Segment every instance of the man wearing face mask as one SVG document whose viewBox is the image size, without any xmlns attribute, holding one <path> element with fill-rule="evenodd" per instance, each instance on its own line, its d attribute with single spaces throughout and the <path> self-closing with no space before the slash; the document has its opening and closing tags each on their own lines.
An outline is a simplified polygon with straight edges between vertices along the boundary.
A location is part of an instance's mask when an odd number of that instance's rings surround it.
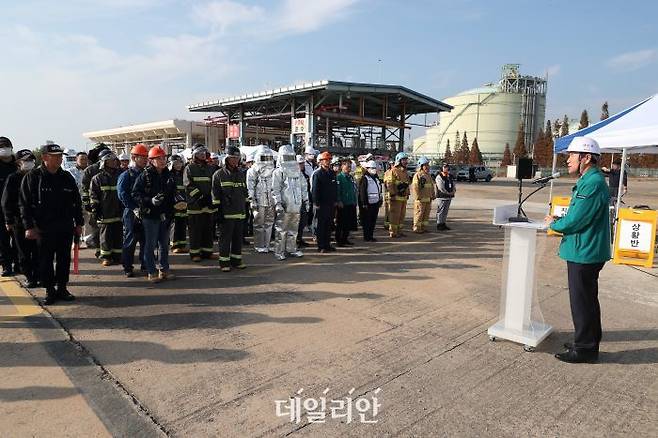
<svg viewBox="0 0 658 438">
<path fill-rule="evenodd" d="M 246 215 L 246 201 L 248 194 L 245 180 L 246 176 L 239 166 L 241 156 L 239 148 L 235 146 L 227 146 L 224 164 L 213 176 L 212 187 L 213 205 L 218 209 L 217 218 L 219 225 L 219 264 L 222 272 L 228 272 L 233 268 L 242 269 L 247 268 L 242 259 L 242 252 L 243 226 Z"/>
<path fill-rule="evenodd" d="M 254 157 L 254 163 L 248 171 L 246 175 L 248 192 L 254 217 L 254 247 L 256 252 L 261 253 L 268 253 L 275 216 L 275 202 L 272 195 L 272 176 L 274 169 L 274 158 L 273 151 L 267 146 L 261 145 L 255 150 Z"/>
<path fill-rule="evenodd" d="M 211 185 L 213 170 L 208 164 L 208 149 L 202 144 L 196 144 L 193 149 L 193 161 L 185 167 L 183 174 L 183 185 L 185 186 L 188 218 L 189 246 L 190 256 L 193 262 L 200 262 L 203 258 L 217 260 L 217 255 L 213 253 L 214 249 L 213 232 L 215 228 L 214 217 L 217 209 L 212 206 Z"/>
<path fill-rule="evenodd" d="M 359 201 L 362 212 L 363 231 L 364 241 L 376 242 L 374 235 L 374 231 L 379 210 L 383 202 L 382 191 L 382 183 L 377 174 L 377 165 L 375 161 L 371 160 L 363 164 L 366 171 L 363 175 L 359 183 Z"/>
<path fill-rule="evenodd" d="M 138 243 L 140 247 L 139 258 L 141 269 L 145 271 L 144 254 L 144 236 L 142 224 L 138 214 L 138 206 L 132 195 L 132 190 L 136 181 L 138 176 L 142 173 L 147 164 L 147 159 L 148 149 L 144 144 L 138 143 L 131 148 L 131 164 L 128 169 L 120 174 L 117 183 L 117 190 L 118 196 L 123 206 L 122 218 L 123 228 L 122 261 L 125 277 L 134 277 L 134 256 L 136 247 Z"/>
<path fill-rule="evenodd" d="M 0 190 L 4 188 L 6 180 L 11 174 L 15 173 L 17 169 L 13 153 L 13 147 L 11 141 L 5 137 L 0 137 Z M 0 227 L 0 256 L 3 268 L 2 275 L 4 277 L 12 276 L 14 273 L 13 264 L 15 261 L 15 251 L 11 244 L 11 239 L 10 234 L 5 227 Z"/>
<path fill-rule="evenodd" d="M 572 190 L 572 195 L 567 214 L 561 217 L 546 216 L 545 223 L 549 228 L 563 235 L 559 250 L 559 257 L 567 262 L 567 267 L 570 303 L 574 329 L 574 342 L 565 344 L 566 351 L 555 355 L 558 360 L 570 363 L 597 362 L 599 353 L 599 346 L 602 336 L 600 304 L 598 298 L 598 282 L 599 274 L 605 263 L 610 259 L 609 200 L 608 188 L 604 176 L 598 167 L 600 156 L 600 148 L 596 140 L 586 137 L 574 137 L 567 150 L 569 154 L 567 162 L 569 174 L 578 174 L 579 178 Z"/>
<path fill-rule="evenodd" d="M 102 155 L 100 163 L 101 172 L 93 177 L 90 186 L 90 200 L 93 212 L 99 225 L 100 239 L 100 257 L 102 266 L 108 266 L 120 263 L 122 254 L 123 232 L 122 216 L 124 208 L 117 194 L 117 188 L 118 178 L 121 171 L 118 157 L 113 153 Z"/>
<path fill-rule="evenodd" d="M 21 183 L 19 202 L 21 216 L 25 230 L 25 238 L 38 241 L 39 251 L 39 275 L 42 286 L 46 288 L 46 298 L 43 304 L 50 305 L 58 300 L 69 301 L 76 299 L 67 290 L 71 257 L 71 249 L 74 235 L 80 236 L 83 223 L 81 200 L 75 181 L 72 176 L 61 168 L 63 150 L 57 144 L 49 144 L 41 147 L 43 164 L 26 174 Z M 57 268 L 53 269 L 54 260 Z"/>
<path fill-rule="evenodd" d="M 30 150 L 25 149 L 16 152 L 16 158 L 18 166 L 18 170 L 7 178 L 2 196 L 1 204 L 7 230 L 12 234 L 17 249 L 19 266 L 21 271 L 26 277 L 25 287 L 30 288 L 34 288 L 38 286 L 39 275 L 38 270 L 39 264 L 37 242 L 33 240 L 29 240 L 25 238 L 25 230 L 20 213 L 19 204 L 19 192 L 21 183 L 25 175 L 34 168 L 36 159 Z"/>
<path fill-rule="evenodd" d="M 278 152 L 277 168 L 273 171 L 273 196 L 275 201 L 276 215 L 275 229 L 276 233 L 275 246 L 275 259 L 284 260 L 289 255 L 295 257 L 302 257 L 303 253 L 297 247 L 297 235 L 300 219 L 300 210 L 308 211 L 308 197 L 306 183 L 297 163 L 296 156 L 292 145 L 282 145 Z"/>
<path fill-rule="evenodd" d="M 81 183 L 82 187 L 81 195 L 83 205 L 86 211 L 90 213 L 88 224 L 88 233 L 84 239 L 85 243 L 88 248 L 99 248 L 99 230 L 96 218 L 92 215 L 92 207 L 90 201 L 89 191 L 92 178 L 100 172 L 100 157 L 111 152 L 105 144 L 99 143 L 96 147 L 89 151 L 88 158 L 91 164 L 84 170 Z M 100 257 L 100 250 L 96 250 L 96 257 Z"/>
<path fill-rule="evenodd" d="M 172 252 L 176 254 L 188 253 L 187 224 L 187 205 L 185 201 L 185 187 L 183 184 L 183 177 L 184 163 L 181 156 L 175 154 L 170 157 L 170 173 L 176 186 L 174 210 L 173 228 L 171 234 L 171 244 Z"/>
</svg>

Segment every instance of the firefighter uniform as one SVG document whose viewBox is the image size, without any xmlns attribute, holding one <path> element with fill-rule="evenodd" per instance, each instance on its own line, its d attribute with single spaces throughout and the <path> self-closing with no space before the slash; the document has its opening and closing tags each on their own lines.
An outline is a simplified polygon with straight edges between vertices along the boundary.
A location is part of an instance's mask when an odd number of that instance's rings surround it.
<svg viewBox="0 0 658 438">
<path fill-rule="evenodd" d="M 389 227 L 390 237 L 396 237 L 403 236 L 402 230 L 404 222 L 406 210 L 407 200 L 409 196 L 409 187 L 410 181 L 409 176 L 405 167 L 400 165 L 395 165 L 390 171 L 388 180 L 385 180 L 386 190 L 389 196 Z"/>
<path fill-rule="evenodd" d="M 223 271 L 230 271 L 231 266 L 241 269 L 246 267 L 242 260 L 242 244 L 244 219 L 246 218 L 246 200 L 248 196 L 246 184 L 246 174 L 238 166 L 231 168 L 227 163 L 221 168 L 216 171 L 212 180 L 212 193 L 213 205 L 218 209 L 217 218 L 219 225 L 219 264 Z M 230 146 L 227 151 L 228 155 L 226 161 L 233 157 L 241 158 L 238 147 Z"/>
<path fill-rule="evenodd" d="M 175 253 L 182 253 L 187 252 L 188 242 L 187 234 L 188 218 L 188 211 L 184 209 L 182 210 L 176 210 L 174 214 L 173 228 L 172 233 L 171 247 Z M 176 186 L 176 194 L 178 199 L 185 199 L 185 187 L 183 183 L 183 170 L 177 171 L 172 168 L 171 173 Z"/>
<path fill-rule="evenodd" d="M 117 185 L 120 169 L 113 169 L 105 166 L 104 169 L 92 178 L 89 193 L 91 206 L 99 226 L 100 248 L 100 257 L 103 261 L 104 265 L 120 263 L 123 250 L 123 225 L 122 221 L 123 209 L 123 205 L 120 200 L 117 193 Z"/>
<path fill-rule="evenodd" d="M 417 233 L 423 233 L 427 231 L 427 227 L 429 224 L 429 217 L 431 209 L 431 203 L 434 198 L 434 184 L 430 175 L 421 168 L 413 177 L 411 187 L 411 191 L 415 199 L 414 204 L 414 210 L 413 231 Z"/>
<path fill-rule="evenodd" d="M 198 261 L 202 258 L 213 258 L 213 242 L 214 216 L 217 211 L 212 204 L 211 190 L 212 168 L 204 161 L 196 159 L 183 170 L 183 184 L 185 188 L 187 204 L 188 224 L 190 255 L 194 261 Z"/>
<path fill-rule="evenodd" d="M 390 230 L 390 221 L 389 217 L 390 211 L 390 197 L 388 191 L 389 190 L 385 190 L 383 195 L 384 207 L 384 229 Z M 383 177 L 384 187 L 386 188 L 390 182 L 392 177 L 391 172 L 392 169 L 390 169 L 385 172 Z"/>
</svg>

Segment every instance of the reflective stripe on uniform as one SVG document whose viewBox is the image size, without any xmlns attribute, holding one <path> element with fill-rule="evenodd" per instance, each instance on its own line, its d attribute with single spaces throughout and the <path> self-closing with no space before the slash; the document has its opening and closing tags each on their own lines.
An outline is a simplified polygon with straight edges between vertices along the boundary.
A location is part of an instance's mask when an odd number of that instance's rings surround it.
<svg viewBox="0 0 658 438">
<path fill-rule="evenodd" d="M 185 188 L 185 186 L 183 185 L 177 185 L 176 188 L 178 190 L 184 190 Z"/>
<path fill-rule="evenodd" d="M 245 184 L 241 182 L 223 181 L 220 183 L 221 187 L 244 187 L 245 185 Z"/>
<path fill-rule="evenodd" d="M 425 203 L 431 202 L 431 198 L 419 198 L 421 199 L 417 199 L 416 202 Z"/>
<path fill-rule="evenodd" d="M 174 212 L 174 217 L 187 217 L 187 213 L 185 212 L 176 212 L 175 214 Z"/>
<path fill-rule="evenodd" d="M 246 215 L 244 214 L 225 214 L 224 217 L 226 219 L 239 219 L 241 220 L 246 218 Z"/>
<path fill-rule="evenodd" d="M 393 196 L 391 199 L 395 201 L 406 201 L 407 199 L 407 197 L 401 196 Z"/>
<path fill-rule="evenodd" d="M 201 191 L 197 188 L 194 189 L 190 191 L 190 196 L 193 196 L 200 192 Z"/>
<path fill-rule="evenodd" d="M 221 201 L 216 199 L 213 199 L 212 204 L 215 205 L 220 205 Z"/>
<path fill-rule="evenodd" d="M 205 213 L 216 213 L 217 211 L 217 209 L 212 209 L 205 207 L 203 209 L 199 210 L 189 210 L 187 211 L 188 215 L 195 215 Z"/>
<path fill-rule="evenodd" d="M 220 262 L 225 261 L 223 262 L 230 261 L 230 257 L 221 257 L 220 255 L 219 260 Z"/>
<path fill-rule="evenodd" d="M 204 247 L 200 248 L 200 250 L 206 252 L 211 252 L 211 254 L 214 250 L 214 248 L 202 248 Z"/>
<path fill-rule="evenodd" d="M 195 177 L 191 177 L 190 179 L 195 182 L 210 182 L 211 180 L 211 178 L 210 177 L 196 176 Z"/>
<path fill-rule="evenodd" d="M 100 186 L 101 191 L 115 191 L 117 190 L 117 186 L 115 185 L 113 186 Z"/>
<path fill-rule="evenodd" d="M 242 255 L 232 254 L 231 252 L 230 257 L 231 258 L 238 259 L 242 259 Z"/>
<path fill-rule="evenodd" d="M 116 218 L 104 218 L 97 221 L 100 224 L 109 224 L 114 223 L 121 222 L 122 218 L 118 217 L 114 217 Z"/>
</svg>

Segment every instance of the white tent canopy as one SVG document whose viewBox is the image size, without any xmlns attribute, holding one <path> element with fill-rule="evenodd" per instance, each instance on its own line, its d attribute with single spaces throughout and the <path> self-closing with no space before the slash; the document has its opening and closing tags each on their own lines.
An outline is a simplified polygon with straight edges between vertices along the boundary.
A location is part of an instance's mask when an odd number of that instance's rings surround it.
<svg viewBox="0 0 658 438">
<path fill-rule="evenodd" d="M 595 124 L 571 134 L 557 139 L 554 148 L 555 153 L 565 151 L 575 136 L 585 136 L 595 139 L 604 152 L 621 152 L 624 148 L 629 153 L 658 153 L 658 94 L 657 94 L 625 110 Z"/>
<path fill-rule="evenodd" d="M 597 141 L 603 152 L 613 153 L 622 152 L 622 163 L 620 177 L 620 182 L 622 181 L 626 170 L 627 153 L 647 153 L 658 154 L 658 93 L 625 110 L 595 124 L 571 134 L 557 139 L 554 146 L 554 154 L 562 152 L 566 151 L 573 138 L 580 136 L 586 136 Z M 623 184 L 619 183 L 617 196 L 615 221 L 617 221 L 621 200 Z M 556 160 L 554 155 L 553 166 L 554 172 Z"/>
</svg>

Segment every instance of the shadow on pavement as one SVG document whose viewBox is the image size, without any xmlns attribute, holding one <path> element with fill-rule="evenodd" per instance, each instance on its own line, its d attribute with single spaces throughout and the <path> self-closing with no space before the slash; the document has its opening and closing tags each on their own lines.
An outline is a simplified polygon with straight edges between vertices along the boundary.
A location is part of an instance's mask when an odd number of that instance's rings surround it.
<svg viewBox="0 0 658 438">
<path fill-rule="evenodd" d="M 103 365 L 113 365 L 130 363 L 144 360 L 148 360 L 171 364 L 229 362 L 242 360 L 250 354 L 245 351 L 229 349 L 188 349 L 174 350 L 158 343 L 138 341 L 93 340 L 84 342 L 84 346 L 91 351 L 109 351 L 113 353 L 103 358 Z M 22 343 L 0 343 L 0 351 L 10 351 L 14 349 L 20 349 L 22 354 L 3 354 L 0 358 L 0 368 L 17 367 L 37 367 L 66 366 L 70 367 L 93 366 L 91 361 L 68 360 L 66 355 L 56 353 L 72 347 L 68 341 L 46 341 L 44 342 Z M 54 362 L 50 357 L 42 355 L 44 348 L 58 358 L 59 363 Z"/>
<path fill-rule="evenodd" d="M 37 386 L 29 386 L 29 387 L 2 389 L 0 387 L 0 401 L 5 402 L 15 402 L 27 400 L 33 401 L 46 400 L 61 399 L 71 397 L 79 394 L 79 391 L 75 388 L 59 387 Z"/>
</svg>

